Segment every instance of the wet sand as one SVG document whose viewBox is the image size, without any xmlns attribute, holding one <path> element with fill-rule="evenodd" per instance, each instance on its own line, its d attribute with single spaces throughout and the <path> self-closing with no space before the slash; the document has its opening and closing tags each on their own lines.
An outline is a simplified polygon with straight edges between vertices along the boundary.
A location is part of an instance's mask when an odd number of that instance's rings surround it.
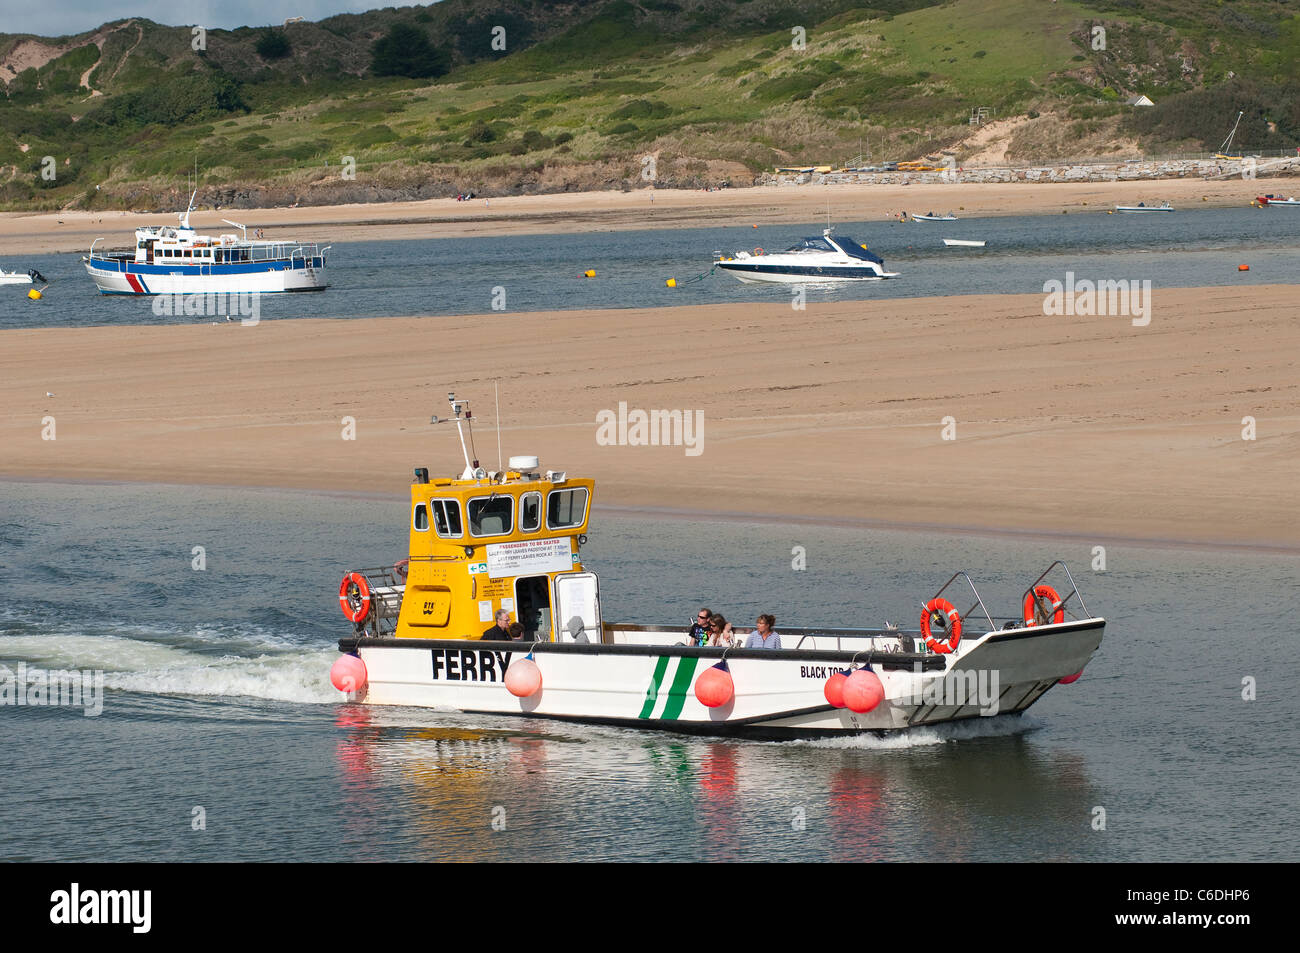
<svg viewBox="0 0 1300 953">
<path fill-rule="evenodd" d="M 759 514 L 779 520 L 1062 535 L 1086 541 L 1148 540 L 1300 551 L 1300 518 L 1291 498 L 1300 451 L 1300 338 L 1291 286 L 1155 290 L 1150 325 L 1136 328 L 1125 317 L 1045 317 L 1040 294 L 812 304 L 803 312 L 781 304 L 333 321 L 323 320 L 5 331 L 0 334 L 0 477 L 264 486 L 378 493 L 402 500 L 414 466 L 449 476 L 463 467 L 453 427 L 428 423 L 447 414 L 446 392 L 470 399 L 477 418 L 477 455 L 487 469 L 498 466 L 492 382 L 500 381 L 503 453 L 540 455 L 543 466 L 598 479 L 598 503 L 668 516 Z M 683 446 L 605 446 L 598 443 L 597 413 L 618 410 L 621 401 L 630 409 L 701 411 L 704 421 L 698 456 Z M 1242 440 L 1243 417 L 1254 417 L 1257 440 Z M 55 440 L 42 440 L 45 417 L 54 417 Z M 344 439 L 345 418 L 354 418 L 356 440 Z"/>
</svg>

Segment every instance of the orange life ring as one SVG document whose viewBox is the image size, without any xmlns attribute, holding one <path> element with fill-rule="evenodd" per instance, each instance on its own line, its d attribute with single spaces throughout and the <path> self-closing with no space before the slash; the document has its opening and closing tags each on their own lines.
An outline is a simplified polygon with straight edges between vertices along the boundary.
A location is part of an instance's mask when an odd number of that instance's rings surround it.
<svg viewBox="0 0 1300 953">
<path fill-rule="evenodd" d="M 394 575 L 399 581 L 404 582 L 409 574 L 409 558 L 403 558 L 393 565 L 393 571 Z"/>
<path fill-rule="evenodd" d="M 365 576 L 355 571 L 345 575 L 342 580 L 339 592 L 339 600 L 344 616 L 354 623 L 361 623 L 369 614 L 371 603 L 371 593 Z"/>
<path fill-rule="evenodd" d="M 1026 626 L 1032 626 L 1038 624 L 1035 610 L 1036 597 L 1047 601 L 1049 606 L 1054 608 L 1052 624 L 1058 624 L 1064 621 L 1065 615 L 1064 609 L 1060 602 L 1059 594 L 1049 585 L 1043 584 L 1035 587 L 1032 593 L 1026 593 L 1023 605 L 1023 618 Z"/>
<path fill-rule="evenodd" d="M 754 250 L 754 255 L 761 256 L 765 254 L 763 247 L 756 247 Z"/>
<path fill-rule="evenodd" d="M 920 624 L 925 644 L 934 652 L 945 654 L 955 651 L 960 640 L 962 623 L 960 615 L 951 603 L 941 597 L 928 601 L 920 619 Z M 937 617 L 936 621 L 946 617 L 950 626 L 950 634 L 947 642 L 934 638 L 931 634 L 932 618 Z"/>
</svg>

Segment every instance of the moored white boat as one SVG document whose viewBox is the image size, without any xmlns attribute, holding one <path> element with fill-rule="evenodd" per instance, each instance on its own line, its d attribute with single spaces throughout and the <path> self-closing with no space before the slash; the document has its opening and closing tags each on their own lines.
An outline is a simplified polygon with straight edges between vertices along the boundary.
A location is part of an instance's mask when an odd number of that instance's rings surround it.
<svg viewBox="0 0 1300 953">
<path fill-rule="evenodd" d="M 467 453 L 460 478 L 433 479 L 421 468 L 411 489 L 410 555 L 395 566 L 345 573 L 338 599 L 354 630 L 344 639 L 330 679 L 354 702 L 414 706 L 516 717 L 547 718 L 701 734 L 780 738 L 894 731 L 962 719 L 1025 711 L 1056 684 L 1075 680 L 1100 646 L 1106 620 L 1090 615 L 1066 567 L 1058 561 L 1026 588 L 1018 615 L 999 628 L 966 572 L 957 572 L 924 605 L 919 630 L 778 627 L 781 648 L 699 646 L 674 626 L 606 623 L 601 614 L 598 577 L 582 561 L 595 482 L 552 471 L 539 474 L 537 457 L 514 457 L 505 471 L 487 473 Z M 503 612 L 523 630 L 523 639 L 511 640 L 489 624 Z M 451 397 L 457 429 L 469 425 L 468 405 Z"/>
<path fill-rule="evenodd" d="M 327 246 L 322 249 L 315 244 L 281 240 L 248 239 L 246 227 L 230 221 L 243 235 L 223 234 L 217 237 L 198 235 L 188 222 L 194 197 L 177 227 L 146 226 L 135 230 L 135 250 L 116 252 L 95 251 L 98 238 L 82 261 L 101 293 L 122 295 L 274 293 L 322 290 L 328 286 L 325 274 Z"/>
<path fill-rule="evenodd" d="M 1132 213 L 1165 212 L 1173 212 L 1174 208 L 1166 201 L 1162 206 L 1150 206 L 1140 203 L 1136 206 L 1116 206 L 1115 212 Z"/>
<path fill-rule="evenodd" d="M 48 283 L 40 273 L 34 269 L 30 269 L 25 273 L 11 272 L 0 269 L 0 285 L 31 284 L 35 282 Z"/>
<path fill-rule="evenodd" d="M 1257 196 L 1256 201 L 1261 205 L 1272 207 L 1295 207 L 1300 206 L 1300 201 L 1293 197 L 1283 197 L 1278 195 L 1268 194 L 1267 195 Z"/>
<path fill-rule="evenodd" d="M 915 221 L 938 222 L 958 221 L 957 217 L 951 213 L 944 215 L 936 215 L 932 212 L 923 215 L 921 214 L 911 213 L 910 217 Z"/>
<path fill-rule="evenodd" d="M 715 267 L 730 273 L 743 282 L 809 283 L 876 280 L 898 277 L 898 273 L 886 271 L 883 260 L 849 237 L 833 235 L 833 228 L 826 228 L 821 237 L 807 237 L 780 253 L 766 254 L 761 247 L 752 252 L 738 251 L 731 257 L 721 257 L 715 263 Z"/>
</svg>

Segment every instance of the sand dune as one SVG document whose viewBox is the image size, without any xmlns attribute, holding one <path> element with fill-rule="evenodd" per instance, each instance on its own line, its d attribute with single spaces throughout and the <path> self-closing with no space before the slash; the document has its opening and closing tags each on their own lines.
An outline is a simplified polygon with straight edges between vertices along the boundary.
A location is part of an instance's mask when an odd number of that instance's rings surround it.
<svg viewBox="0 0 1300 953">
<path fill-rule="evenodd" d="M 447 390 L 470 399 L 481 421 L 476 448 L 485 466 L 497 466 L 492 383 L 500 380 L 504 453 L 538 453 L 544 466 L 597 477 L 599 502 L 664 511 L 768 514 L 779 518 L 1066 534 L 1101 543 L 1117 537 L 1300 549 L 1300 518 L 1291 498 L 1300 451 L 1298 339 L 1291 286 L 1156 290 L 1150 326 L 1134 328 L 1126 317 L 1044 317 L 1041 295 L 987 296 L 814 304 L 799 312 L 783 304 L 335 321 L 5 331 L 0 349 L 0 476 L 370 490 L 402 499 L 414 465 L 449 475 L 460 468 L 454 431 L 429 425 L 430 414 L 445 416 Z M 631 409 L 703 411 L 703 451 L 693 457 L 681 446 L 601 446 L 596 441 L 598 411 L 616 410 L 621 400 Z M 1254 417 L 1258 439 L 1242 440 L 1243 417 Z M 356 418 L 356 440 L 342 440 L 344 417 Z M 45 416 L 55 419 L 56 440 L 40 439 Z M 956 440 L 942 440 L 944 417 L 954 418 Z"/>
</svg>

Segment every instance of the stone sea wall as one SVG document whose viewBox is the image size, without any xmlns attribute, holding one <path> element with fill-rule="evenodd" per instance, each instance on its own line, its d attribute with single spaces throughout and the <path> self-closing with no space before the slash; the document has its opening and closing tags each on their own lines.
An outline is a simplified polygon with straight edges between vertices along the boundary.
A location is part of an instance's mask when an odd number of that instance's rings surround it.
<svg viewBox="0 0 1300 953">
<path fill-rule="evenodd" d="M 888 185 L 936 183 L 1101 182 L 1194 178 L 1205 179 L 1251 177 L 1250 160 L 1185 159 L 1177 160 L 1082 164 L 1054 164 L 1026 167 L 974 167 L 932 172 L 888 172 L 770 173 L 761 177 L 761 185 L 829 184 L 877 184 Z M 1263 158 L 1254 160 L 1253 174 L 1259 178 L 1300 173 L 1300 156 L 1285 158 Z"/>
</svg>

